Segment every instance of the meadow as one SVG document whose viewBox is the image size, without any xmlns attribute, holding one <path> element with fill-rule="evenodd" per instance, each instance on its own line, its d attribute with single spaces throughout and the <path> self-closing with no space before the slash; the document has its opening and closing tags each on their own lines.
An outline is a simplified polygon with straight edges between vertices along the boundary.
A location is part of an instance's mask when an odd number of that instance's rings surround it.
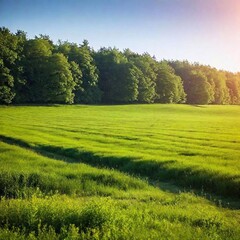
<svg viewBox="0 0 240 240">
<path fill-rule="evenodd" d="M 97 106 L 78 105 L 70 106 L 61 105 L 43 106 L 0 106 L 0 239 L 194 239 L 221 239 L 240 239 L 240 159 L 240 106 L 222 106 L 168 105 L 154 104 L 152 105 L 131 105 Z"/>
</svg>

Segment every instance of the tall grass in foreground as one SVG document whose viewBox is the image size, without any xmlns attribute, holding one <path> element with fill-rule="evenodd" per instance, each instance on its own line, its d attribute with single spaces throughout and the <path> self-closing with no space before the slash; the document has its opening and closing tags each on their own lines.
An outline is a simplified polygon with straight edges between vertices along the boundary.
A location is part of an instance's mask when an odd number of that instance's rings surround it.
<svg viewBox="0 0 240 240">
<path fill-rule="evenodd" d="M 146 239 L 146 237 L 150 239 L 193 239 L 212 239 L 239 239 L 240 233 L 237 227 L 237 222 L 220 212 L 216 213 L 215 209 L 203 203 L 200 205 L 202 209 L 198 209 L 199 205 L 199 201 L 193 196 L 183 194 L 178 197 L 178 201 L 161 204 L 157 202 L 143 202 L 136 200 L 114 200 L 107 198 L 71 198 L 64 196 L 56 196 L 43 199 L 34 197 L 28 200 L 7 200 L 3 199 L 0 203 L 0 217 L 1 223 L 5 223 L 0 231 L 0 235 L 4 236 L 4 232 L 21 236 L 35 236 L 40 238 L 42 235 L 55 237 L 53 239 L 84 239 Z M 194 213 L 190 212 L 194 210 Z"/>
</svg>

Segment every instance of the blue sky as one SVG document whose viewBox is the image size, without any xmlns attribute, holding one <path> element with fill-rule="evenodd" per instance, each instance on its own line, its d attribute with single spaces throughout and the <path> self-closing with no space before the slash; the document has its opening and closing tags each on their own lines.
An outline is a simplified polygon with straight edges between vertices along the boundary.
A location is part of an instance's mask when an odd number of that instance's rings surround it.
<svg viewBox="0 0 240 240">
<path fill-rule="evenodd" d="M 198 62 L 211 65 L 219 69 L 223 69 L 233 71 L 240 71 L 240 0 L 47 0 L 0 0 L 0 26 L 5 26 L 15 33 L 17 29 L 23 30 L 28 33 L 28 37 L 31 38 L 39 34 L 48 34 L 55 42 L 59 39 L 72 42 L 81 43 L 83 39 L 87 39 L 92 47 L 97 50 L 101 47 L 116 47 L 120 49 L 129 48 L 134 51 L 139 53 L 148 52 L 160 59 L 187 59 L 192 62 Z"/>
</svg>

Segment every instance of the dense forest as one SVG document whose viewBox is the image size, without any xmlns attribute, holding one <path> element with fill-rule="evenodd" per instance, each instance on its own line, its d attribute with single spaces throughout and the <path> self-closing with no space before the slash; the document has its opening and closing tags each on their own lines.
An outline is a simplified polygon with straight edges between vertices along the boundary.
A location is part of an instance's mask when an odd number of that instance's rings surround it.
<svg viewBox="0 0 240 240">
<path fill-rule="evenodd" d="M 12 34 L 9 29 L 2 27 L 0 31 L 0 104 L 25 104 L 32 103 L 37 104 L 60 103 L 108 104 L 121 103 L 178 103 L 201 104 L 240 104 L 240 73 L 232 73 L 196 63 L 192 64 L 187 61 L 158 61 L 147 53 L 139 54 L 127 49 L 120 51 L 115 48 L 102 48 L 97 51 L 91 48 L 86 39 L 80 45 L 66 41 L 59 41 L 56 45 L 47 35 L 40 35 L 28 40 L 26 33 L 20 30 Z"/>
</svg>

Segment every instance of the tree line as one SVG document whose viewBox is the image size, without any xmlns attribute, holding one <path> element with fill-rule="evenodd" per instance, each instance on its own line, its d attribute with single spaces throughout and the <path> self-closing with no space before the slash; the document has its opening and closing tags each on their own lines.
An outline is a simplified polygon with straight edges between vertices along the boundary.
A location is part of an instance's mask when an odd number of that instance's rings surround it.
<svg viewBox="0 0 240 240">
<path fill-rule="evenodd" d="M 147 53 L 139 54 L 127 49 L 120 51 L 115 48 L 102 48 L 96 51 L 90 47 L 88 41 L 84 40 L 80 45 L 66 41 L 59 41 L 56 45 L 48 36 L 40 34 L 33 39 L 28 39 L 26 33 L 20 30 L 12 34 L 9 29 L 2 27 L 0 31 L 0 104 L 18 103 L 22 104 L 31 103 L 38 104 L 59 103 L 108 104 L 131 103 L 177 103 L 200 104 L 240 104 L 240 73 L 233 73 L 225 71 L 221 71 L 209 66 L 201 65 L 197 63 L 192 64 L 187 61 L 158 61 Z"/>
</svg>

